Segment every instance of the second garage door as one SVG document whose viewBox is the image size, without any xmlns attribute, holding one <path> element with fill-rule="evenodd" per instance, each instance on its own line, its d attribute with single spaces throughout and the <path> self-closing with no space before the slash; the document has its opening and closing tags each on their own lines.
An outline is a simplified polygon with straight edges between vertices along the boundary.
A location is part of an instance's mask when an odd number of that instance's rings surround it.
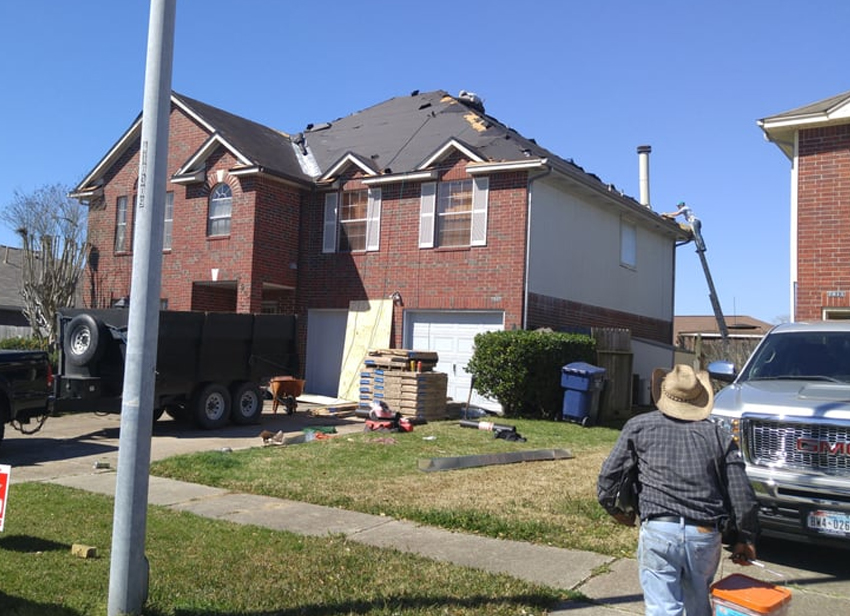
<svg viewBox="0 0 850 616">
<path fill-rule="evenodd" d="M 466 403 L 470 391 L 471 377 L 466 371 L 466 365 L 473 355 L 475 335 L 482 332 L 503 330 L 504 314 L 500 311 L 476 311 L 472 312 L 460 311 L 405 311 L 404 346 L 409 349 L 437 351 L 439 360 L 435 369 L 448 375 L 448 397 L 457 402 Z M 469 405 L 497 412 L 502 411 L 499 403 L 481 396 L 474 391 Z"/>
</svg>

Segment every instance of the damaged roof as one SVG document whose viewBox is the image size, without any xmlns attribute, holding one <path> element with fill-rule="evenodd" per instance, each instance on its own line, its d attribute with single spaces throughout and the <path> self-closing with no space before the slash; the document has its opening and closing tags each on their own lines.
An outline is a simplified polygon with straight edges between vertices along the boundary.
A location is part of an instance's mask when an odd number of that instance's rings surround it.
<svg viewBox="0 0 850 616">
<path fill-rule="evenodd" d="M 396 97 L 330 122 L 311 124 L 297 134 L 284 133 L 180 94 L 172 93 L 172 103 L 192 117 L 210 133 L 209 139 L 184 162 L 171 181 L 187 183 L 200 180 L 205 172 L 205 161 L 220 145 L 229 149 L 239 161 L 231 173 L 266 173 L 305 185 L 314 185 L 334 178 L 322 177 L 329 172 L 334 173 L 352 162 L 374 177 L 416 172 L 439 159 L 438 155 L 449 143 L 471 155 L 475 163 L 526 163 L 556 170 L 571 181 L 608 196 L 643 214 L 649 209 L 569 160 L 559 157 L 487 114 L 478 96 L 464 92 L 454 97 L 442 90 Z M 72 196 L 84 198 L 95 193 L 108 168 L 118 160 L 121 153 L 140 138 L 141 113 L 132 126 L 73 192 Z"/>
</svg>

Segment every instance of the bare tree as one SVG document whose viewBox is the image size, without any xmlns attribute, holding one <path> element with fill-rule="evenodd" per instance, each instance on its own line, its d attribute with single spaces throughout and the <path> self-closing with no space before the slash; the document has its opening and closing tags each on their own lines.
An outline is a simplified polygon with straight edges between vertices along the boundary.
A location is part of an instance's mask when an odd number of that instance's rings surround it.
<svg viewBox="0 0 850 616">
<path fill-rule="evenodd" d="M 58 309 L 74 305 L 77 285 L 84 267 L 88 247 L 85 240 L 86 226 L 86 207 L 68 196 L 69 188 L 60 184 L 42 186 L 28 195 L 16 190 L 11 201 L 0 213 L 0 219 L 22 238 L 23 257 L 21 294 L 24 302 L 23 312 L 29 321 L 36 338 L 51 345 L 56 344 L 57 332 L 56 316 Z"/>
</svg>

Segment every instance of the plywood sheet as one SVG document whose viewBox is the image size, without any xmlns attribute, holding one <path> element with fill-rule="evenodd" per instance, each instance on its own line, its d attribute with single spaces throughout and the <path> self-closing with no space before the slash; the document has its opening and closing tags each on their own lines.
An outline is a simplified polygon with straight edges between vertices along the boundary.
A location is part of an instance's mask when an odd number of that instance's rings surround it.
<svg viewBox="0 0 850 616">
<path fill-rule="evenodd" d="M 339 384 L 338 397 L 347 400 L 356 401 L 359 397 L 359 385 L 360 373 L 370 349 L 389 347 L 393 313 L 393 303 L 391 299 L 355 301 L 350 302 Z"/>
</svg>

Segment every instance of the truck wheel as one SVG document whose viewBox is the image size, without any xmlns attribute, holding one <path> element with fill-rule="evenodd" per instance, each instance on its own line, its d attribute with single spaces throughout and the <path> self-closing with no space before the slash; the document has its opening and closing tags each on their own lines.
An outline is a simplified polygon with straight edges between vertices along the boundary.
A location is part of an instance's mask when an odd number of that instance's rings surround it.
<svg viewBox="0 0 850 616">
<path fill-rule="evenodd" d="M 195 419 L 199 426 L 205 429 L 216 429 L 225 426 L 229 421 L 231 402 L 230 392 L 222 385 L 213 383 L 205 386 L 196 395 L 193 406 Z"/>
<path fill-rule="evenodd" d="M 65 330 L 64 337 L 64 350 L 67 360 L 72 364 L 78 366 L 84 366 L 100 358 L 106 346 L 103 337 L 103 326 L 101 321 L 88 314 L 79 314 L 72 319 Z"/>
<path fill-rule="evenodd" d="M 246 424 L 257 423 L 262 412 L 263 408 L 263 399 L 256 384 L 249 382 L 242 382 L 233 385 L 231 391 L 232 406 L 231 413 L 231 420 L 236 424 Z"/>
</svg>

